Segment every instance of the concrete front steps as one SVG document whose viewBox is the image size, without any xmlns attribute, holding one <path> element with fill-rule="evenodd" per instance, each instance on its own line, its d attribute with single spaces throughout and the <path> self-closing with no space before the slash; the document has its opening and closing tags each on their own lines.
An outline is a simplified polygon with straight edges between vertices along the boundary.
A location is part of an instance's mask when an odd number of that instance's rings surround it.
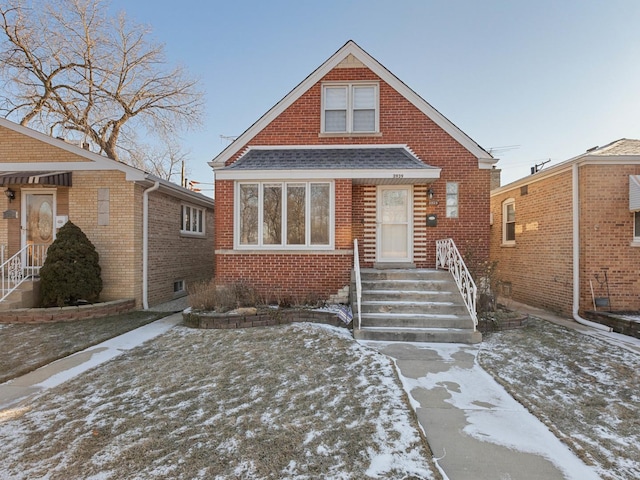
<svg viewBox="0 0 640 480">
<path fill-rule="evenodd" d="M 39 289 L 40 281 L 38 277 L 36 280 L 28 279 L 20 284 L 18 288 L 9 295 L 4 301 L 0 302 L 0 311 L 6 311 L 24 308 L 31 308 L 35 307 L 39 300 Z"/>
<path fill-rule="evenodd" d="M 365 340 L 478 344 L 482 339 L 480 332 L 474 331 L 473 322 L 467 310 L 462 297 L 449 271 L 425 269 L 361 269 L 362 290 L 361 313 L 361 328 L 357 328 L 357 305 L 353 305 L 355 326 L 354 331 L 355 338 Z"/>
</svg>

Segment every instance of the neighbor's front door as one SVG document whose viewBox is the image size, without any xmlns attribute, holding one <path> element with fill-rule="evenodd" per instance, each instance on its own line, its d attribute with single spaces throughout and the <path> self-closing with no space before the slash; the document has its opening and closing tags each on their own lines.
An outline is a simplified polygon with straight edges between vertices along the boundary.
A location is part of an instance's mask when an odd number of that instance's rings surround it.
<svg viewBox="0 0 640 480">
<path fill-rule="evenodd" d="M 403 263 L 412 261 L 412 190 L 411 186 L 399 186 L 379 186 L 377 193 L 377 262 L 385 262 Z"/>
<path fill-rule="evenodd" d="M 55 237 L 55 191 L 46 191 L 42 190 L 34 191 L 26 191 L 22 190 L 22 247 L 31 246 L 24 251 L 22 261 L 25 266 L 33 266 L 37 267 L 42 265 L 43 260 L 46 249 L 53 241 Z"/>
</svg>

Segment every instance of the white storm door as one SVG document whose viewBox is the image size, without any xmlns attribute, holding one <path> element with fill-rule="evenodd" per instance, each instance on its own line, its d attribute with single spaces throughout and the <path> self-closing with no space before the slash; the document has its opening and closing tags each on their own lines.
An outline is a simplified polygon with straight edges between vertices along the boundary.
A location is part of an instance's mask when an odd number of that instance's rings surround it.
<svg viewBox="0 0 640 480">
<path fill-rule="evenodd" d="M 412 186 L 378 186 L 377 199 L 377 262 L 412 262 L 412 239 L 413 235 L 412 220 Z"/>
</svg>

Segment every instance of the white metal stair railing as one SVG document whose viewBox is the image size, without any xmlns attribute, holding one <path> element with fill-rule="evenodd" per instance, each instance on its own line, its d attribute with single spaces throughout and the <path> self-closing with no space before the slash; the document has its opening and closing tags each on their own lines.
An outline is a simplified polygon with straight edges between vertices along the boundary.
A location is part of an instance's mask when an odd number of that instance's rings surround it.
<svg viewBox="0 0 640 480">
<path fill-rule="evenodd" d="M 39 274 L 40 269 L 44 263 L 47 253 L 48 245 L 44 245 L 28 244 L 1 264 L 0 269 L 1 286 L 0 293 L 0 302 L 2 302 L 26 280 Z M 24 263 L 23 258 L 26 260 Z"/>
<path fill-rule="evenodd" d="M 464 262 L 452 238 L 450 238 L 436 241 L 436 269 L 444 269 L 449 270 L 453 277 L 463 298 L 467 309 L 473 321 L 475 332 L 478 321 L 476 308 L 477 296 L 477 287 Z"/>
<path fill-rule="evenodd" d="M 362 328 L 361 327 L 361 304 L 362 290 L 360 269 L 359 258 L 359 254 L 358 243 L 357 239 L 354 239 L 354 271 L 356 283 L 356 295 L 358 322 L 358 329 Z"/>
</svg>

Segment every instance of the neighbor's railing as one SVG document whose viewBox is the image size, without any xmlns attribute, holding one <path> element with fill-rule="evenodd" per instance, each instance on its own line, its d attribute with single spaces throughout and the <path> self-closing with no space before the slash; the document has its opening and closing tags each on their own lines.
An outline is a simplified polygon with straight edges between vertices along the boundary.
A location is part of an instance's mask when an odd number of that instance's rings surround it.
<svg viewBox="0 0 640 480">
<path fill-rule="evenodd" d="M 358 243 L 357 239 L 354 239 L 354 270 L 356 285 L 356 295 L 358 323 L 358 329 L 362 328 L 361 327 L 361 304 L 362 290 L 360 269 L 359 258 L 359 254 Z"/>
<path fill-rule="evenodd" d="M 477 294 L 477 287 L 466 266 L 453 240 L 451 238 L 436 241 L 436 269 L 440 268 L 448 270 L 451 272 L 462 296 L 468 311 L 474 323 L 474 331 L 478 323 L 476 308 Z"/>
<path fill-rule="evenodd" d="M 40 269 L 44 263 L 47 253 L 48 245 L 28 244 L 0 265 L 1 288 L 0 291 L 0 302 L 10 295 L 22 282 L 39 274 Z M 2 254 L 4 259 L 4 248 Z"/>
</svg>

